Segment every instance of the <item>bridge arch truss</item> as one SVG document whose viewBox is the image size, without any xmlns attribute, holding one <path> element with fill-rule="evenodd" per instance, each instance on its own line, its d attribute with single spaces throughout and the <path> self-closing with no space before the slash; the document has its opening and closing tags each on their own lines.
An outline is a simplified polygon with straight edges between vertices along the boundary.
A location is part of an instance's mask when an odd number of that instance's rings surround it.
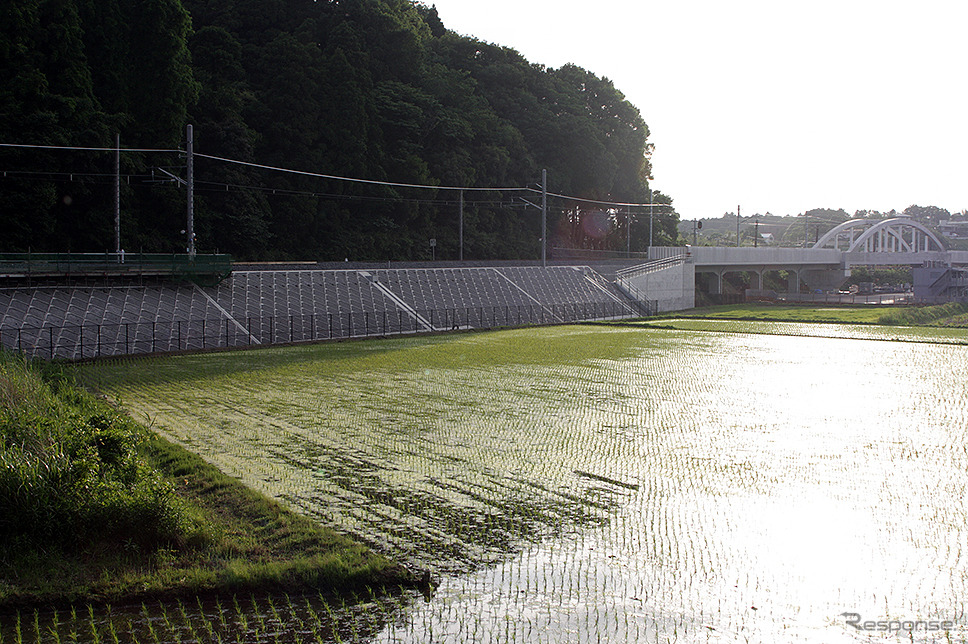
<svg viewBox="0 0 968 644">
<path fill-rule="evenodd" d="M 914 253 L 946 250 L 944 245 L 932 231 L 917 221 L 906 217 L 882 220 L 852 219 L 844 222 L 829 231 L 816 242 L 814 249 L 828 248 L 846 252 L 885 253 Z"/>
</svg>

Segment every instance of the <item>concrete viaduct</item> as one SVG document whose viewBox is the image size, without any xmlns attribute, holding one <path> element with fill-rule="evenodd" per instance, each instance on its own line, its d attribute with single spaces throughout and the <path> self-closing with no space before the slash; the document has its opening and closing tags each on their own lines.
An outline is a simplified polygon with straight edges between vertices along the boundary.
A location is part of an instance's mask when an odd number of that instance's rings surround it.
<svg viewBox="0 0 968 644">
<path fill-rule="evenodd" d="M 838 288 L 850 274 L 853 266 L 927 265 L 968 266 L 968 251 L 949 251 L 930 229 L 907 217 L 884 220 L 851 219 L 830 230 L 810 248 L 751 247 L 658 247 L 650 249 L 649 263 L 619 271 L 616 283 L 634 297 L 655 302 L 659 311 L 688 309 L 694 305 L 697 275 L 707 283 L 710 294 L 722 294 L 724 275 L 735 272 L 747 272 L 753 275 L 752 289 L 761 288 L 764 272 L 788 271 L 788 292 L 798 293 L 802 282 L 812 289 L 829 290 Z"/>
</svg>

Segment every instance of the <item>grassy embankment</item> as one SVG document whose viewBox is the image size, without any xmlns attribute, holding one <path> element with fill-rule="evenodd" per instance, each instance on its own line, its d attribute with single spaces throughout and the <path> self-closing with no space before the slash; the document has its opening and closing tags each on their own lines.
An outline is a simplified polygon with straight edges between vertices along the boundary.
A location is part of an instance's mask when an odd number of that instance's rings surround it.
<svg viewBox="0 0 968 644">
<path fill-rule="evenodd" d="M 36 367 L 11 354 L 0 352 L 0 606 L 134 600 L 155 597 L 258 590 L 353 589 L 413 583 L 412 574 L 390 561 L 251 490 L 194 455 L 162 439 L 106 403 L 77 388 L 53 366 Z"/>
<path fill-rule="evenodd" d="M 968 304 L 950 303 L 934 306 L 915 307 L 841 306 L 777 305 L 765 303 L 750 303 L 746 304 L 704 307 L 668 313 L 651 319 L 672 318 L 697 318 L 731 320 L 785 322 L 807 322 L 904 326 L 968 326 Z"/>
</svg>

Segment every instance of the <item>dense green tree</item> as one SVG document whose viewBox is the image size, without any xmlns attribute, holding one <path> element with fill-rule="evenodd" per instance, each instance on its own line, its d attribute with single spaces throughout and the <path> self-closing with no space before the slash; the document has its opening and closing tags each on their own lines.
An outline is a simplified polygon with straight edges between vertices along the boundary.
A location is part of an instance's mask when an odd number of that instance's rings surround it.
<svg viewBox="0 0 968 644">
<path fill-rule="evenodd" d="M 38 144 L 54 144 L 59 134 L 56 114 L 47 106 L 48 81 L 40 65 L 38 36 L 40 16 L 39 1 L 29 2 L 8 2 L 0 6 L 0 130 L 8 141 L 23 140 Z M 32 181 L 26 176 L 17 179 L 5 176 L 2 182 L 2 210 L 0 214 L 0 235 L 4 240 L 5 250 L 26 250 L 32 243 L 36 244 L 50 235 L 54 226 L 52 209 L 57 197 L 56 185 L 48 181 Z M 47 153 L 2 149 L 0 155 L 4 169 L 39 169 L 51 161 Z"/>
<path fill-rule="evenodd" d="M 201 88 L 200 100 L 191 117 L 198 130 L 196 148 L 199 152 L 214 151 L 229 158 L 251 163 L 255 161 L 254 150 L 258 135 L 245 121 L 244 112 L 252 100 L 241 59 L 242 46 L 232 34 L 223 28 L 210 26 L 199 30 L 191 40 L 191 49 L 195 74 Z M 257 172 L 247 167 L 201 160 L 197 165 L 196 183 L 198 195 L 195 205 L 199 223 L 197 244 L 204 250 L 230 249 L 242 258 L 256 258 L 266 255 L 270 242 L 268 217 L 269 207 L 264 192 L 256 189 L 260 181 Z M 239 186 L 252 186 L 251 190 L 234 189 Z"/>
<path fill-rule="evenodd" d="M 920 222 L 930 226 L 935 226 L 941 221 L 950 219 L 951 215 L 948 210 L 934 206 L 925 206 L 911 205 L 903 211 L 904 215 L 911 217 Z"/>
<path fill-rule="evenodd" d="M 94 94 L 82 38 L 83 30 L 77 8 L 70 0 L 19 0 L 5 4 L 0 37 L 0 133 L 5 143 L 24 141 L 33 144 L 99 146 L 108 142 L 105 120 Z M 103 164 L 81 153 L 59 153 L 29 150 L 4 150 L 1 157 L 4 167 L 21 171 L 14 177 L 5 179 L 0 197 L 0 231 L 9 250 L 42 249 L 52 239 L 66 239 L 75 249 L 86 250 L 104 224 L 103 198 L 92 185 L 90 175 L 104 170 Z"/>
<path fill-rule="evenodd" d="M 178 0 L 139 0 L 123 3 L 123 19 L 127 29 L 127 37 L 132 44 L 125 67 L 129 94 L 127 109 L 133 127 L 131 135 L 137 144 L 159 146 L 176 145 L 184 140 L 184 130 L 189 109 L 197 99 L 199 88 L 194 78 L 188 41 L 191 31 L 191 17 Z"/>
<path fill-rule="evenodd" d="M 552 228 L 559 243 L 607 249 L 641 248 L 648 243 L 644 215 L 581 200 L 644 202 L 650 194 L 649 132 L 639 113 L 610 82 L 572 64 L 554 70 L 530 63 L 519 52 L 448 32 L 434 8 L 411 0 L 15 0 L 0 6 L 0 141 L 110 147 L 117 132 L 125 147 L 183 148 L 186 122 L 195 124 L 195 150 L 241 164 L 196 157 L 196 227 L 200 251 L 224 250 L 245 258 L 418 259 L 429 256 L 429 238 L 437 239 L 437 257 L 458 256 L 457 193 L 326 179 L 322 175 L 446 187 L 536 186 L 545 167 L 553 191 L 582 198 L 573 202 L 552 201 Z M 103 250 L 112 234 L 111 154 L 2 150 L 0 163 L 22 173 L 4 181 L 0 204 L 4 249 Z M 173 251 L 183 248 L 184 188 L 157 180 L 184 173 L 184 154 L 125 153 L 122 172 L 136 176 L 124 185 L 122 244 L 130 249 Z M 541 235 L 538 212 L 506 192 L 466 193 L 464 257 L 537 258 Z M 653 221 L 655 244 L 675 239 L 675 210 L 663 208 Z M 258 166 L 290 167 L 303 174 L 284 173 Z M 28 181 L 26 171 L 46 171 Z"/>
</svg>

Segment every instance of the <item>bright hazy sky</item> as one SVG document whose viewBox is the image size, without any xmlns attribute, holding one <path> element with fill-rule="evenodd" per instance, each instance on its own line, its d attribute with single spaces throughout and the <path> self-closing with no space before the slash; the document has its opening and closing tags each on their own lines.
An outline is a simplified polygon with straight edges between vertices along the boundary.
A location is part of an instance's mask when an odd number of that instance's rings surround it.
<svg viewBox="0 0 968 644">
<path fill-rule="evenodd" d="M 436 7 L 445 26 L 459 33 L 518 50 L 528 61 L 555 68 L 570 62 L 609 79 L 643 115 L 655 144 L 653 188 L 672 196 L 682 219 L 718 217 L 742 205 L 742 213 L 798 214 L 813 208 L 889 210 L 929 204 L 957 212 L 968 208 L 968 2 L 962 0 L 596 0 L 424 0 Z"/>
</svg>

